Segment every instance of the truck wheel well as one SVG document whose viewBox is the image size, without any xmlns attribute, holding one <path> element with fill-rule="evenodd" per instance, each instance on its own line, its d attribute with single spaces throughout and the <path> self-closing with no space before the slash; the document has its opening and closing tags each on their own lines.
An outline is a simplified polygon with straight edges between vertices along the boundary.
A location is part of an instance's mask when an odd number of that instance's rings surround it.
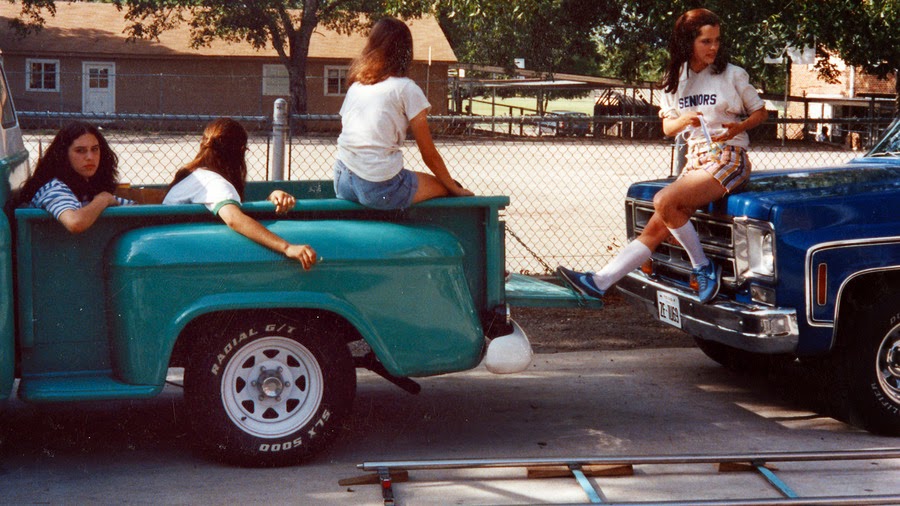
<svg viewBox="0 0 900 506">
<path fill-rule="evenodd" d="M 835 323 L 835 333 L 837 340 L 837 346 L 841 346 L 846 338 L 852 337 L 849 330 L 854 328 L 853 321 L 861 312 L 887 297 L 895 297 L 900 295 L 900 268 L 895 270 L 874 272 L 856 277 L 843 290 L 839 304 L 839 311 Z"/>
<path fill-rule="evenodd" d="M 321 325 L 319 328 L 327 328 L 332 334 L 347 343 L 363 339 L 361 334 L 351 323 L 341 316 L 330 311 L 298 308 L 268 308 L 263 309 L 220 311 L 202 315 L 190 322 L 181 332 L 176 341 L 170 361 L 170 367 L 185 367 L 190 361 L 192 344 L 208 329 L 222 326 L 225 322 L 257 316 L 261 313 L 271 312 L 298 322 L 304 322 L 315 321 Z"/>
</svg>

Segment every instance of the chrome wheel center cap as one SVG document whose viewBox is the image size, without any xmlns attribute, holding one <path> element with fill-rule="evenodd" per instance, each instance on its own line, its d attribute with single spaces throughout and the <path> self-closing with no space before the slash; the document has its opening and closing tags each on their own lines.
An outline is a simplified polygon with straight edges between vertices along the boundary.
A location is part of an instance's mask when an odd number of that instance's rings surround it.
<svg viewBox="0 0 900 506">
<path fill-rule="evenodd" d="M 886 368 L 890 374 L 896 377 L 900 377 L 900 340 L 894 342 L 887 352 L 886 357 Z"/>
<path fill-rule="evenodd" d="M 258 389 L 260 400 L 271 399 L 280 400 L 281 396 L 285 389 L 289 384 L 285 381 L 281 373 L 283 370 L 280 366 L 276 369 L 267 369 L 262 365 L 258 378 L 251 384 Z"/>
</svg>

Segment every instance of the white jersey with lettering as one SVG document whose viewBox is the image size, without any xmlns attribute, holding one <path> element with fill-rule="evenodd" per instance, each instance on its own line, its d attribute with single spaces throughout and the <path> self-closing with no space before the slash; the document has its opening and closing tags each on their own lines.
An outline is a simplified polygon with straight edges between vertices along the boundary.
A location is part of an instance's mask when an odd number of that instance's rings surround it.
<svg viewBox="0 0 900 506">
<path fill-rule="evenodd" d="M 713 74 L 711 65 L 698 73 L 689 70 L 688 64 L 685 64 L 675 93 L 664 93 L 662 100 L 662 106 L 659 114 L 661 118 L 675 119 L 687 111 L 696 111 L 703 115 L 711 132 L 722 128 L 723 124 L 740 122 L 745 117 L 765 106 L 756 89 L 750 84 L 747 72 L 740 67 L 729 64 L 721 74 Z M 728 140 L 723 144 L 749 148 L 749 135 L 743 132 Z M 699 128 L 689 131 L 688 144 L 705 141 L 704 134 Z"/>
</svg>

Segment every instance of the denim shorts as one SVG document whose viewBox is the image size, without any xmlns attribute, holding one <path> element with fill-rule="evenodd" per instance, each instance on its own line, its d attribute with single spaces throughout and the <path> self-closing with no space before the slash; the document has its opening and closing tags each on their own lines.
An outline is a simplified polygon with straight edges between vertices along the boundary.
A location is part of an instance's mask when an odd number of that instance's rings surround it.
<svg viewBox="0 0 900 506">
<path fill-rule="evenodd" d="M 373 182 L 364 179 L 354 173 L 340 160 L 336 160 L 334 167 L 334 185 L 335 193 L 338 198 L 353 201 L 371 208 L 382 210 L 404 209 L 410 206 L 418 188 L 418 179 L 415 173 L 406 169 L 401 169 L 400 173 L 387 181 Z"/>
</svg>

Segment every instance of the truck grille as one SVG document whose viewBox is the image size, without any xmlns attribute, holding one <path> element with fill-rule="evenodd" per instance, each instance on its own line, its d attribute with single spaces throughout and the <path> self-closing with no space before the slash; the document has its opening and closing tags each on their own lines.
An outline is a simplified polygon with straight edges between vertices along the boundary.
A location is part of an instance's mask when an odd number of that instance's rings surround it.
<svg viewBox="0 0 900 506">
<path fill-rule="evenodd" d="M 730 218 L 726 219 L 717 218 L 705 213 L 698 212 L 690 219 L 696 229 L 703 245 L 705 254 L 718 265 L 722 265 L 722 292 L 733 292 L 737 287 L 734 248 L 734 225 Z M 688 255 L 682 246 L 671 236 L 662 243 L 652 255 L 652 267 L 654 276 L 671 280 L 677 284 L 688 285 L 692 268 Z M 630 200 L 626 200 L 627 223 L 628 239 L 634 240 L 643 231 L 654 212 L 652 202 Z"/>
</svg>

